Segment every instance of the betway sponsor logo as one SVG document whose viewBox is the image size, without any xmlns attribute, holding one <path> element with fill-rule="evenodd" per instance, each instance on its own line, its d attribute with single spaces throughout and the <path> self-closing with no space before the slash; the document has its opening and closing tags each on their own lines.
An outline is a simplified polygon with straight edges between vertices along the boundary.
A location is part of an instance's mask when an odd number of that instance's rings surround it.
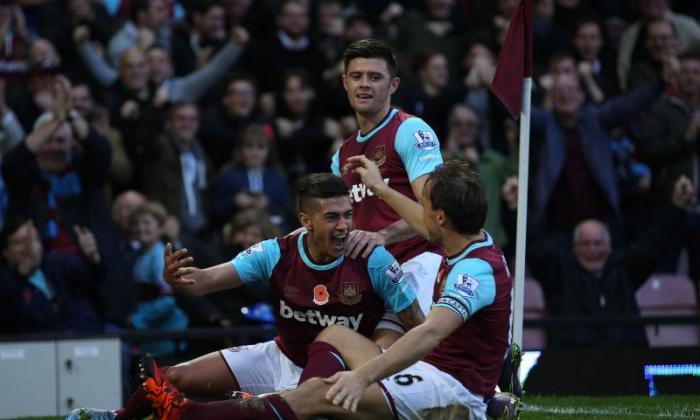
<svg viewBox="0 0 700 420">
<path fill-rule="evenodd" d="M 342 325 L 357 331 L 363 316 L 362 312 L 356 316 L 340 316 L 325 314 L 318 310 L 306 310 L 306 312 L 294 310 L 290 307 L 282 300 L 280 300 L 280 317 L 287 319 L 293 319 L 300 322 L 307 322 L 313 325 L 319 325 L 324 327 L 336 324 Z"/>
<path fill-rule="evenodd" d="M 371 189 L 367 188 L 365 184 L 361 183 L 359 184 L 354 184 L 350 189 L 350 198 L 356 203 L 361 202 L 365 197 L 370 196 L 375 196 Z M 389 186 L 389 178 L 384 178 L 384 183 Z"/>
</svg>

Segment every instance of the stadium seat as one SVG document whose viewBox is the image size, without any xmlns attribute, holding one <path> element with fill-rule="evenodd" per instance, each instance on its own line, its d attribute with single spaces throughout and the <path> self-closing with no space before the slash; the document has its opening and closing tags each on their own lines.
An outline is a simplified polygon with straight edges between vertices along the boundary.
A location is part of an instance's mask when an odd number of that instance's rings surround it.
<svg viewBox="0 0 700 420">
<path fill-rule="evenodd" d="M 526 277 L 524 289 L 524 319 L 544 319 L 548 317 L 544 296 L 540 283 L 533 278 Z M 546 347 L 547 335 L 545 328 L 525 328 L 523 332 L 523 350 L 540 350 Z"/>
<path fill-rule="evenodd" d="M 642 315 L 647 316 L 680 315 L 700 315 L 695 287 L 692 281 L 685 276 L 674 274 L 654 274 L 636 291 L 636 299 Z M 689 346 L 695 346 L 700 345 L 700 327 L 693 325 L 646 325 L 646 332 L 650 347 Z"/>
</svg>

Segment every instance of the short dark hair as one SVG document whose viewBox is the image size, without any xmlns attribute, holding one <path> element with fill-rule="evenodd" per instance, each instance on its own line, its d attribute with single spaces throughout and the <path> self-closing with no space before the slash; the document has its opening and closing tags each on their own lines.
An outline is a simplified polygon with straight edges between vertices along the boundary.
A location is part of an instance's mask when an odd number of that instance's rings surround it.
<svg viewBox="0 0 700 420">
<path fill-rule="evenodd" d="M 163 205 L 159 202 L 155 201 L 146 201 L 146 202 L 135 208 L 130 217 L 130 221 L 132 225 L 138 223 L 139 218 L 145 215 L 149 215 L 153 217 L 161 228 L 164 225 L 167 219 L 168 215 L 167 211 Z"/>
<path fill-rule="evenodd" d="M 298 181 L 297 188 L 297 206 L 299 211 L 308 213 L 312 210 L 311 203 L 314 199 L 319 199 L 332 198 L 344 196 L 349 196 L 349 190 L 343 179 L 331 173 L 313 173 L 303 177 Z"/>
<path fill-rule="evenodd" d="M 346 72 L 350 61 L 356 58 L 376 58 L 383 59 L 386 63 L 391 77 L 396 76 L 397 68 L 397 59 L 390 44 L 382 40 L 369 38 L 371 39 L 358 40 L 347 47 L 343 55 L 344 68 Z"/>
<path fill-rule="evenodd" d="M 0 234 L 0 250 L 5 250 L 7 247 L 9 242 L 9 238 L 18 231 L 18 229 L 32 220 L 29 217 L 21 215 L 16 215 L 7 220 Z"/>
<path fill-rule="evenodd" d="M 484 225 L 488 206 L 484 193 L 479 182 L 477 174 L 473 171 L 469 163 L 463 161 L 451 160 L 437 167 L 427 178 L 426 185 L 430 187 L 429 198 L 434 210 L 443 210 L 453 229 L 462 234 L 478 234 Z"/>
</svg>

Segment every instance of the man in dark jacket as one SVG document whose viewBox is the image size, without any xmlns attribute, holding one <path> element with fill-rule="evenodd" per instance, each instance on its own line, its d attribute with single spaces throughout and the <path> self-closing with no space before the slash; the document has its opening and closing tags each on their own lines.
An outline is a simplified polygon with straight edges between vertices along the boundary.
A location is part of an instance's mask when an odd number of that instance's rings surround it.
<svg viewBox="0 0 700 420">
<path fill-rule="evenodd" d="M 49 255 L 45 255 L 37 230 L 28 218 L 14 220 L 8 223 L 0 236 L 0 245 L 4 261 L 0 266 L 0 316 L 4 320 L 0 328 L 0 333 L 13 334 L 68 331 L 82 333 L 99 333 L 101 328 L 95 296 L 99 279 L 99 268 L 100 256 L 93 236 L 88 229 L 77 229 L 80 239 L 80 248 L 86 259 L 54 253 Z"/>
<path fill-rule="evenodd" d="M 555 316 L 591 316 L 638 315 L 639 311 L 635 299 L 635 292 L 653 272 L 663 256 L 659 244 L 670 238 L 678 237 L 683 226 L 684 208 L 691 204 L 695 191 L 688 177 L 680 177 L 675 184 L 672 200 L 673 206 L 666 204 L 660 211 L 658 216 L 641 239 L 624 250 L 612 250 L 609 231 L 601 221 L 589 219 L 578 224 L 574 232 L 573 253 L 550 254 L 540 248 L 530 247 L 528 255 L 530 267 L 534 275 L 542 284 L 550 311 Z M 647 342 L 642 326 L 588 325 L 557 330 L 550 339 L 551 345 L 570 346 L 645 346 Z"/>
</svg>

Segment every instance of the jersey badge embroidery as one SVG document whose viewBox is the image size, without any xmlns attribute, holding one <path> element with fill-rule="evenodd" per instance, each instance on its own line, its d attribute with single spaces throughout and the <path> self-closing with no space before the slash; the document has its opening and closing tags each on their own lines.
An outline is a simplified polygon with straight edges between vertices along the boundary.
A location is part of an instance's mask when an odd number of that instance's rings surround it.
<svg viewBox="0 0 700 420">
<path fill-rule="evenodd" d="M 375 146 L 373 153 L 371 157 L 374 162 L 377 166 L 380 166 L 385 162 L 386 158 L 386 150 L 385 145 L 381 145 L 376 147 Z"/>
<path fill-rule="evenodd" d="M 318 305 L 324 305 L 328 303 L 329 299 L 329 294 L 325 285 L 316 285 L 313 290 L 313 302 Z"/>
<path fill-rule="evenodd" d="M 466 297 L 472 299 L 476 297 L 476 291 L 480 283 L 475 279 L 468 275 L 464 274 L 458 276 L 455 284 L 455 288 L 460 291 L 464 293 Z"/>
<path fill-rule="evenodd" d="M 433 137 L 432 133 L 425 131 L 419 130 L 413 133 L 413 135 L 415 138 L 416 142 L 415 146 L 419 149 L 427 151 L 433 150 L 436 146 L 436 143 Z"/>
<path fill-rule="evenodd" d="M 359 283 L 353 282 L 341 282 L 341 293 L 338 298 L 341 303 L 345 305 L 354 305 L 360 302 L 362 296 L 359 292 Z"/>
</svg>

